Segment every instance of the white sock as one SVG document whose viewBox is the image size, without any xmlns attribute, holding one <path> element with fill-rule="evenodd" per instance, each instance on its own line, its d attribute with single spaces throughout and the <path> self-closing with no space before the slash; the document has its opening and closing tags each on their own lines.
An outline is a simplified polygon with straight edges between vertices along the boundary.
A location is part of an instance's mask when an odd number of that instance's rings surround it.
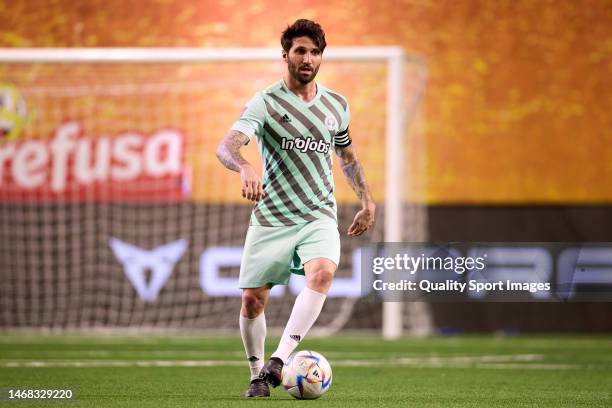
<svg viewBox="0 0 612 408">
<path fill-rule="evenodd" d="M 303 339 L 318 317 L 321 311 L 326 298 L 326 294 L 319 293 L 309 288 L 305 287 L 296 298 L 292 311 L 276 351 L 271 356 L 279 358 L 285 363 L 289 356 Z"/>
<path fill-rule="evenodd" d="M 249 364 L 251 376 L 251 380 L 258 378 L 259 373 L 264 363 L 264 346 L 266 334 L 266 323 L 263 311 L 260 315 L 252 319 L 248 319 L 240 314 L 239 323 L 241 335 Z"/>
</svg>

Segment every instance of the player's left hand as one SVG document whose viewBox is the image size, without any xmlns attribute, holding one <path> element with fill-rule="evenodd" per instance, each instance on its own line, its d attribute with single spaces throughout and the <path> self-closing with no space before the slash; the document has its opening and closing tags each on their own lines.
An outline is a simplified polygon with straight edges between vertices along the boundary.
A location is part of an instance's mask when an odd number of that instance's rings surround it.
<svg viewBox="0 0 612 408">
<path fill-rule="evenodd" d="M 375 207 L 374 203 L 368 203 L 356 214 L 352 223 L 347 232 L 349 236 L 360 236 L 369 228 L 374 224 L 375 214 Z"/>
</svg>

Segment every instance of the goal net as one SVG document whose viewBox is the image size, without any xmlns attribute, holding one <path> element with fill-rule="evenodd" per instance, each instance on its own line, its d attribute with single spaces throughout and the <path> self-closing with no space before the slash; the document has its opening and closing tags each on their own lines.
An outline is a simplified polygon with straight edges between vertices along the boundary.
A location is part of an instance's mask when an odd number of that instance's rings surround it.
<svg viewBox="0 0 612 408">
<path fill-rule="evenodd" d="M 237 281 L 241 251 L 252 206 L 240 197 L 239 177 L 219 164 L 213 151 L 253 94 L 278 80 L 284 71 L 279 51 L 267 49 L 171 50 L 149 49 L 4 50 L 0 54 L 0 277 L 0 328 L 44 328 L 64 330 L 149 328 L 214 331 L 236 329 L 240 298 Z M 349 98 L 353 141 L 379 208 L 375 230 L 358 239 L 342 234 L 342 260 L 330 296 L 314 330 L 324 334 L 343 329 L 379 329 L 383 323 L 383 304 L 372 296 L 362 296 L 359 277 L 359 246 L 371 242 L 425 239 L 426 213 L 414 198 L 424 182 L 413 175 L 422 174 L 423 158 L 419 103 L 425 81 L 425 65 L 395 48 L 327 49 L 317 80 Z M 265 315 L 270 326 L 278 329 L 285 324 L 296 294 L 304 284 L 303 278 L 293 276 L 289 287 L 276 287 Z M 359 205 L 336 165 L 334 171 L 341 233 L 347 229 Z M 261 166 L 254 142 L 244 149 L 247 160 Z"/>
</svg>

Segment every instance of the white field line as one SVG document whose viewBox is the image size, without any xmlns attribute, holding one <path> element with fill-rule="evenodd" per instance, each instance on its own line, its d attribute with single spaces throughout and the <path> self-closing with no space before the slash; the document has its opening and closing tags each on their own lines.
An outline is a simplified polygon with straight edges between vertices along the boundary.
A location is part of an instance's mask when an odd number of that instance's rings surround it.
<svg viewBox="0 0 612 408">
<path fill-rule="evenodd" d="M 132 360 L 56 360 L 48 360 L 46 361 L 4 361 L 0 362 L 0 367 L 11 368 L 31 367 L 35 368 L 46 367 L 138 367 L 206 367 L 229 366 L 247 366 L 246 362 L 241 361 L 221 360 Z"/>
<path fill-rule="evenodd" d="M 53 356 L 55 360 L 57 357 L 64 356 L 63 359 L 70 359 L 70 356 L 78 355 L 80 359 L 98 358 L 103 357 L 119 359 L 128 358 L 133 360 L 135 356 L 144 359 L 155 357 L 171 357 L 183 359 L 196 358 L 198 359 L 214 358 L 219 356 L 219 351 L 208 350 L 200 351 L 190 351 L 182 350 L 178 351 L 166 350 L 155 350 L 151 351 L 145 350 L 114 350 L 110 351 L 102 350 L 81 350 L 77 351 L 67 350 L 54 350 L 50 349 L 41 351 L 40 349 L 36 352 L 43 358 L 47 357 L 44 355 Z M 231 352 L 223 352 L 224 357 L 231 357 L 240 358 L 246 354 L 242 351 Z M 28 351 L 21 351 L 15 354 L 15 359 L 19 359 L 23 356 L 27 357 Z"/>
<path fill-rule="evenodd" d="M 577 364 L 569 364 L 547 363 L 526 364 L 508 363 L 497 363 L 495 364 L 477 364 L 470 367 L 476 368 L 497 369 L 518 369 L 541 370 L 564 370 L 581 369 L 586 368 Z"/>
<path fill-rule="evenodd" d="M 153 350 L 121 349 L 115 348 L 107 350 L 55 350 L 56 345 L 44 345 L 29 343 L 28 344 L 36 347 L 37 352 L 47 353 L 52 355 L 71 354 L 77 354 L 86 356 L 139 355 L 148 356 L 187 355 L 200 356 L 213 355 L 218 357 L 221 353 L 217 350 L 188 349 L 182 348 L 163 350 Z M 388 352 L 382 351 L 327 351 L 324 355 L 336 357 L 340 359 L 348 357 L 368 359 L 383 356 L 388 356 L 394 358 L 404 356 L 418 356 L 417 352 L 411 353 L 399 351 Z M 242 357 L 245 355 L 244 351 L 223 351 L 223 356 Z M 20 349 L 18 353 L 26 354 L 28 352 Z M 62 345 L 73 344 L 77 343 L 62 343 Z M 422 355 L 428 356 L 429 354 L 422 353 Z M 0 345 L 3 344 L 0 337 Z"/>
<path fill-rule="evenodd" d="M 349 361 L 355 360 L 360 361 L 404 361 L 408 362 L 417 361 L 433 361 L 437 359 L 459 361 L 469 360 L 488 361 L 513 360 L 511 361 L 539 360 L 543 359 L 543 355 L 528 354 L 514 355 L 487 355 L 465 356 L 442 356 L 430 355 L 420 356 L 397 352 L 392 353 L 361 351 L 357 352 L 345 351 L 331 351 L 324 354 L 329 358 L 327 359 Z M 119 359 L 127 357 L 132 361 L 137 355 L 146 360 L 152 357 L 174 357 L 183 360 L 187 358 L 218 357 L 220 352 L 216 350 L 112 350 L 59 350 L 38 348 L 38 352 L 42 359 L 47 355 L 55 357 L 65 355 L 64 360 L 70 360 L 72 355 L 77 355 L 82 359 L 105 357 Z M 223 351 L 223 357 L 241 358 L 245 355 L 244 351 Z M 13 359 L 18 360 L 23 356 L 28 357 L 28 351 L 18 351 Z M 54 360 L 61 360 L 61 358 L 54 358 Z"/>
<path fill-rule="evenodd" d="M 579 365 L 542 363 L 544 356 L 533 354 L 523 354 L 519 355 L 500 355 L 433 357 L 409 357 L 384 360 L 340 360 L 332 361 L 332 366 L 345 367 L 399 367 L 403 366 L 417 368 L 471 368 L 514 369 L 537 369 L 542 370 L 579 369 L 584 367 Z M 0 360 L 0 368 L 21 368 L 70 367 L 80 368 L 91 367 L 206 367 L 229 366 L 246 366 L 246 361 L 228 360 L 51 360 L 41 361 L 19 360 Z"/>
</svg>

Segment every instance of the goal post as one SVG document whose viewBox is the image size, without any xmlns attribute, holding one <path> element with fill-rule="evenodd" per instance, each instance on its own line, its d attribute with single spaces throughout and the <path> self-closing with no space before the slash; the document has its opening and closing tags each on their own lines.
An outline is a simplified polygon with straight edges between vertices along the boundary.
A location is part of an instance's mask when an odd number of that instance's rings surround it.
<svg viewBox="0 0 612 408">
<path fill-rule="evenodd" d="M 406 129 L 413 117 L 426 80 L 426 67 L 422 60 L 417 57 L 406 54 L 401 47 L 329 47 L 325 50 L 324 61 L 367 62 L 381 63 L 385 65 L 386 102 L 384 133 L 384 227 L 381 238 L 387 242 L 402 242 L 405 238 L 404 229 L 406 222 L 404 215 L 406 177 L 410 177 L 404 165 Z M 279 61 L 281 50 L 273 48 L 68 48 L 0 48 L 0 64 L 7 66 L 18 64 L 56 64 L 60 65 L 79 64 L 183 64 Z M 382 309 L 382 331 L 383 337 L 392 339 L 401 336 L 404 324 L 403 303 L 383 302 Z M 405 89 L 406 81 L 405 71 L 407 61 L 420 67 L 424 74 L 418 77 L 421 82 L 414 87 L 418 91 L 407 98 Z M 421 230 L 417 235 L 421 240 L 426 240 L 425 231 Z M 0 79 L 10 81 L 12 76 L 5 73 Z M 428 313 L 426 309 L 421 308 L 419 313 Z M 333 322 L 329 325 L 336 327 L 338 322 Z M 346 318 L 347 314 L 345 309 L 342 315 Z M 4 198 L 0 192 L 0 202 Z"/>
</svg>

